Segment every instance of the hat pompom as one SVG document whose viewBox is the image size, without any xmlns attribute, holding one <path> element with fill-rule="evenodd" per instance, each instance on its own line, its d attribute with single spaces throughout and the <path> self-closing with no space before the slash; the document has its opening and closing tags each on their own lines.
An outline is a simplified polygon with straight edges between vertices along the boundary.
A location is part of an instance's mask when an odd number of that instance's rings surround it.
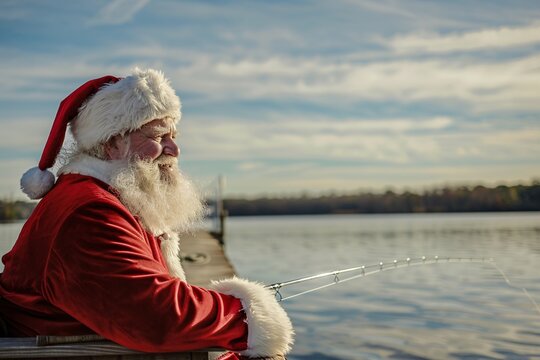
<svg viewBox="0 0 540 360">
<path fill-rule="evenodd" d="M 21 178 L 20 184 L 21 186 L 21 190 L 31 199 L 39 199 L 43 197 L 53 186 L 55 182 L 55 177 L 53 173 L 47 170 L 42 170 L 38 167 L 34 167 L 25 172 Z"/>
</svg>

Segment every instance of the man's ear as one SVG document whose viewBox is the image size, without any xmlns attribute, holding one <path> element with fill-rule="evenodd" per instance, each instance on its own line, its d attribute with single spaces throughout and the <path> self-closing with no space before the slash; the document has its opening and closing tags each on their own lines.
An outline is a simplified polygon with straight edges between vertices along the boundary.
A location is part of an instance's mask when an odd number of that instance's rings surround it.
<svg viewBox="0 0 540 360">
<path fill-rule="evenodd" d="M 106 154 L 108 160 L 118 160 L 122 159 L 124 154 L 125 150 L 121 148 L 121 137 L 120 135 L 116 135 L 107 141 L 104 145 L 105 154 Z"/>
</svg>

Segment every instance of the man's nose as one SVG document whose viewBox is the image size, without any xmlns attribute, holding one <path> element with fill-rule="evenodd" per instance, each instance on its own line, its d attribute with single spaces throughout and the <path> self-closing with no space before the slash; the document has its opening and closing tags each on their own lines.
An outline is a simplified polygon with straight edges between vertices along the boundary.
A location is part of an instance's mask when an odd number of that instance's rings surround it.
<svg viewBox="0 0 540 360">
<path fill-rule="evenodd" d="M 171 156 L 178 157 L 180 153 L 180 150 L 178 146 L 171 137 L 170 139 L 166 139 L 166 141 L 163 146 L 163 154 Z"/>
</svg>

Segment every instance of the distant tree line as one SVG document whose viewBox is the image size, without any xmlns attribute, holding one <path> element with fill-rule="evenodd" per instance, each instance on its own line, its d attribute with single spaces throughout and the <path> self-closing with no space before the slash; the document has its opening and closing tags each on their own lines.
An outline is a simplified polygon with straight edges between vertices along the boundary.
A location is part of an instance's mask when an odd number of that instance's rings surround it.
<svg viewBox="0 0 540 360">
<path fill-rule="evenodd" d="M 283 197 L 268 197 L 253 199 L 232 198 L 224 200 L 224 206 L 230 216 L 269 215 L 347 214 L 395 213 L 452 212 L 482 212 L 505 211 L 540 211 L 540 181 L 536 181 L 529 185 L 508 186 L 502 185 L 494 187 L 477 186 L 471 187 L 448 187 L 416 193 L 407 191 L 400 193 L 392 191 L 387 191 L 383 193 L 363 193 L 343 195 L 338 195 Z M 9 221 L 25 219 L 30 215 L 37 203 L 33 202 L 0 200 L 0 221 Z"/>
<path fill-rule="evenodd" d="M 383 193 L 364 193 L 344 195 L 331 195 L 312 197 L 305 196 L 299 197 L 294 197 L 246 199 L 226 199 L 223 204 L 230 216 L 267 215 L 336 214 L 404 213 L 449 212 L 482 212 L 505 211 L 540 211 L 540 181 L 536 181 L 531 185 L 506 186 L 502 185 L 490 188 L 484 186 L 444 188 L 415 193 L 407 191 L 402 193 L 387 191 Z"/>
<path fill-rule="evenodd" d="M 19 201 L 4 200 L 0 200 L 0 221 L 11 221 L 24 219 L 28 218 L 37 203 L 33 202 Z"/>
</svg>

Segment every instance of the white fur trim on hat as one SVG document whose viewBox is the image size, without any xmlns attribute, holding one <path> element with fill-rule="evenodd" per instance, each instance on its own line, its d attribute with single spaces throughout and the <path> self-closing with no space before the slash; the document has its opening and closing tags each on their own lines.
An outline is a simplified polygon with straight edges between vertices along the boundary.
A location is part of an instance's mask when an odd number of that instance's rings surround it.
<svg viewBox="0 0 540 360">
<path fill-rule="evenodd" d="M 136 68 L 131 76 L 126 77 L 115 83 L 109 83 L 103 87 L 84 104 L 80 107 L 78 115 L 71 123 L 71 131 L 80 148 L 89 149 L 100 143 L 104 143 L 114 136 L 121 135 L 139 128 L 152 120 L 169 117 L 178 122 L 181 116 L 181 107 L 180 100 L 161 71 L 151 69 L 143 70 Z"/>
<path fill-rule="evenodd" d="M 280 306 L 271 290 L 266 288 L 262 284 L 235 277 L 219 281 L 212 283 L 212 288 L 218 292 L 230 295 L 240 299 L 247 317 L 248 333 L 248 348 L 240 353 L 243 355 L 252 357 L 257 356 L 267 356 L 284 355 L 290 351 L 293 341 L 294 331 L 290 320 L 283 308 Z"/>
<path fill-rule="evenodd" d="M 37 167 L 33 167 L 24 173 L 20 181 L 21 190 L 28 195 L 30 199 L 40 199 L 54 186 L 55 180 L 53 173 L 47 170 L 42 170 Z"/>
</svg>

